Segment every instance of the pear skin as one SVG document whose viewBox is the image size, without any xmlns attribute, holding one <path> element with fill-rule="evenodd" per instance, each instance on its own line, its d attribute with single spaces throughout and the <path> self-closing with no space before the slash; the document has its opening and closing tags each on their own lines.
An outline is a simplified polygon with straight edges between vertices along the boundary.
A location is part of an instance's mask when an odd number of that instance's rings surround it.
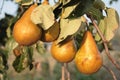
<svg viewBox="0 0 120 80">
<path fill-rule="evenodd" d="M 32 5 L 26 10 L 22 16 L 15 24 L 13 28 L 13 36 L 16 41 L 17 42 L 21 45 L 25 45 L 26 46 L 31 45 L 38 41 L 40 39 L 42 32 L 42 31 L 37 25 L 32 22 L 30 17 L 32 12 L 37 6 L 37 4 L 34 4 Z"/>
<path fill-rule="evenodd" d="M 57 41 L 55 41 L 52 43 L 51 50 L 52 57 L 59 62 L 63 63 L 67 63 L 73 60 L 75 56 L 76 52 L 76 48 L 74 42 L 74 40 L 72 39 L 68 40 L 63 42 L 65 43 L 62 44 L 58 44 Z"/>
<path fill-rule="evenodd" d="M 92 35 L 90 31 L 86 31 L 83 38 L 81 45 L 81 46 L 77 52 L 75 58 L 75 63 L 79 71 L 84 74 L 92 74 L 96 72 L 101 68 L 102 64 L 103 63 L 102 58 L 100 54 L 96 44 Z"/>
<path fill-rule="evenodd" d="M 45 30 L 43 31 L 41 40 L 44 42 L 50 42 L 54 41 L 59 37 L 60 31 L 60 26 L 58 22 L 57 21 L 47 30 Z"/>
</svg>

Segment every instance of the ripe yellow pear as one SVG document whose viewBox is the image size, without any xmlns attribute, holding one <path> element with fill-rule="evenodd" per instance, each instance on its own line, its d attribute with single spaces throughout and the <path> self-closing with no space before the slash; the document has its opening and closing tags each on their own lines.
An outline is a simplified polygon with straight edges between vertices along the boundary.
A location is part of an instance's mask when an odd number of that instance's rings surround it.
<svg viewBox="0 0 120 80">
<path fill-rule="evenodd" d="M 80 49 L 77 51 L 75 58 L 75 63 L 79 71 L 84 74 L 92 74 L 96 72 L 101 68 L 102 64 L 102 58 L 100 54 L 96 44 L 92 35 L 90 31 L 86 31 L 83 38 Z"/>
<path fill-rule="evenodd" d="M 74 40 L 72 39 L 68 39 L 70 40 L 65 41 L 61 44 L 58 44 L 55 40 L 52 44 L 51 49 L 51 53 L 54 59 L 55 59 L 59 62 L 66 63 L 72 61 L 74 59 L 76 52 L 76 48 L 74 42 Z"/>
<path fill-rule="evenodd" d="M 34 4 L 30 6 L 25 12 L 22 16 L 15 24 L 13 28 L 13 36 L 16 41 L 17 42 L 21 45 L 25 45 L 26 46 L 31 45 L 38 41 L 40 39 L 42 32 L 42 31 L 37 25 L 32 22 L 30 18 L 31 14 L 31 13 L 37 6 L 37 4 Z"/>
</svg>

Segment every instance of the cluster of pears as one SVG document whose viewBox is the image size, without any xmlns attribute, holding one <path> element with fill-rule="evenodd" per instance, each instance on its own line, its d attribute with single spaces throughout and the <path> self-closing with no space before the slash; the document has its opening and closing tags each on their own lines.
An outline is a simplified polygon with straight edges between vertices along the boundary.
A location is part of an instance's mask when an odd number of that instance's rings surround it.
<svg viewBox="0 0 120 80">
<path fill-rule="evenodd" d="M 51 53 L 53 57 L 54 58 L 58 61 L 62 63 L 67 63 L 75 59 L 75 63 L 77 67 L 80 72 L 86 74 L 90 74 L 94 73 L 99 70 L 102 65 L 102 59 L 100 55 L 99 51 L 90 31 L 86 31 L 84 36 L 83 39 L 80 49 L 79 48 L 77 52 L 76 48 L 75 43 L 73 38 L 68 38 L 66 39 L 62 42 L 58 43 L 56 39 L 58 38 L 60 31 L 60 27 L 58 22 L 56 20 L 55 22 L 48 30 L 44 30 L 39 26 L 35 24 L 32 22 L 30 17 L 32 12 L 37 6 L 37 4 L 33 4 L 26 10 L 22 16 L 15 24 L 13 30 L 13 36 L 16 41 L 20 45 L 27 46 L 31 45 L 35 43 L 39 40 L 46 42 L 53 42 L 51 46 Z"/>
<path fill-rule="evenodd" d="M 15 24 L 13 28 L 13 36 L 16 41 L 16 43 L 17 41 L 19 45 L 27 46 L 31 45 L 35 43 L 39 40 L 41 40 L 45 42 L 51 42 L 57 39 L 58 36 L 60 31 L 59 25 L 57 21 L 55 21 L 55 22 L 49 29 L 45 30 L 44 30 L 39 26 L 35 24 L 31 21 L 31 14 L 34 9 L 39 5 L 36 4 L 34 4 L 29 7 Z"/>
<path fill-rule="evenodd" d="M 67 63 L 73 60 L 74 59 L 75 59 L 75 63 L 78 69 L 81 73 L 88 74 L 92 74 L 96 72 L 101 68 L 102 64 L 102 59 L 97 47 L 97 46 L 92 35 L 90 31 L 86 31 L 83 37 L 82 44 L 81 42 L 81 46 L 78 50 L 77 52 L 74 42 L 74 40 L 70 38 L 70 39 L 65 40 L 64 42 L 59 44 L 58 42 L 58 45 L 56 41 L 54 41 L 51 47 L 51 53 L 54 58 L 58 61 L 62 63 Z"/>
</svg>

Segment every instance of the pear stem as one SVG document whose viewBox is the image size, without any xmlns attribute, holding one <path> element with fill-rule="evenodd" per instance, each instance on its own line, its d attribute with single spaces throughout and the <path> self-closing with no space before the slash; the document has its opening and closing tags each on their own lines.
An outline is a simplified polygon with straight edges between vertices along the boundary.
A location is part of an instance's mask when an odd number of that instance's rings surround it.
<svg viewBox="0 0 120 80">
<path fill-rule="evenodd" d="M 114 80 L 118 80 L 117 79 L 114 72 L 109 68 L 107 66 L 103 65 L 103 66 L 112 76 Z"/>
<path fill-rule="evenodd" d="M 112 63 L 115 65 L 118 70 L 120 70 L 120 67 L 117 63 L 111 56 L 107 45 L 107 41 L 100 30 L 96 23 L 92 17 L 93 16 L 89 16 L 89 17 L 97 31 L 101 38 L 102 39 L 105 50 L 106 54 Z"/>
</svg>

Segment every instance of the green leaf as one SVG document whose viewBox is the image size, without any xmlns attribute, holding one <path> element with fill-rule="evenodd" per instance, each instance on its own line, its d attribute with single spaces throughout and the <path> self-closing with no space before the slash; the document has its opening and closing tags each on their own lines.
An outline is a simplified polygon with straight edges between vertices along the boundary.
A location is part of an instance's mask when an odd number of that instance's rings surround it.
<svg viewBox="0 0 120 80">
<path fill-rule="evenodd" d="M 39 6 L 35 8 L 31 14 L 31 19 L 33 23 L 38 24 L 45 30 L 49 29 L 54 23 L 55 21 L 55 19 L 52 6 L 48 5 L 39 5 Z"/>
<path fill-rule="evenodd" d="M 70 14 L 76 7 L 78 4 L 68 7 L 63 8 L 62 18 L 67 18 Z"/>
<path fill-rule="evenodd" d="M 17 3 L 23 5 L 31 5 L 32 4 L 34 0 L 13 0 Z"/>
<path fill-rule="evenodd" d="M 0 48 L 0 71 L 2 71 L 3 73 L 3 71 L 8 69 L 7 61 L 8 57 L 8 53 L 7 55 L 8 52 L 7 51 Z"/>
<path fill-rule="evenodd" d="M 5 47 L 9 53 L 19 44 L 13 39 L 15 38 L 11 37 L 7 40 L 7 41 L 5 45 Z"/>
<path fill-rule="evenodd" d="M 13 63 L 13 66 L 16 71 L 19 72 L 23 71 L 23 70 L 29 66 L 30 68 L 32 64 L 33 48 L 31 47 L 23 47 L 22 50 L 22 52 L 20 56 L 17 56 Z"/>
<path fill-rule="evenodd" d="M 36 50 L 37 50 L 40 55 L 41 53 L 41 55 L 46 53 L 46 48 L 45 50 L 44 43 L 40 41 L 36 43 Z"/>
<path fill-rule="evenodd" d="M 12 37 L 12 32 L 13 26 L 18 19 L 19 19 L 20 15 L 19 13 L 17 16 L 10 19 L 9 22 L 8 26 L 6 30 L 7 36 L 8 38 Z"/>
<path fill-rule="evenodd" d="M 93 6 L 98 9 L 105 9 L 106 8 L 105 3 L 101 0 L 95 0 Z"/>
<path fill-rule="evenodd" d="M 78 50 L 80 47 L 83 37 L 84 31 L 86 30 L 83 30 L 79 31 L 79 32 L 76 36 L 75 34 L 75 39 L 76 49 Z"/>
<path fill-rule="evenodd" d="M 2 56 L 0 54 L 0 71 L 3 71 L 4 69 L 4 67 L 3 62 L 4 64 Z"/>
<path fill-rule="evenodd" d="M 55 4 L 52 8 L 53 8 L 53 12 L 55 16 L 56 19 L 59 18 L 60 15 L 62 11 L 62 3 L 59 2 Z"/>
<path fill-rule="evenodd" d="M 94 0 L 83 0 L 78 4 L 77 5 L 73 11 L 72 11 L 68 17 L 69 18 L 76 18 L 81 16 L 88 12 L 93 5 Z"/>
<path fill-rule="evenodd" d="M 108 41 L 109 41 L 114 37 L 116 29 L 119 27 L 119 16 L 117 12 L 115 12 L 117 11 L 111 8 L 109 8 L 106 10 L 107 16 L 103 19 L 101 20 L 99 24 L 98 24 L 100 29 L 102 32 L 102 33 L 106 39 Z M 95 36 L 95 37 L 98 42 L 101 38 L 98 34 Z"/>
<path fill-rule="evenodd" d="M 86 14 L 91 15 L 96 21 L 97 19 L 98 24 L 100 21 L 103 17 L 103 16 L 102 12 L 98 9 L 92 6 L 90 8 L 86 13 Z"/>
<path fill-rule="evenodd" d="M 80 29 L 81 23 L 85 21 L 85 18 L 83 16 L 75 19 L 61 19 L 60 24 L 61 31 L 58 39 L 58 42 L 60 42 L 67 38 L 69 36 L 76 34 L 79 29 Z"/>
<path fill-rule="evenodd" d="M 63 6 L 64 8 L 76 5 L 77 4 L 82 1 L 78 0 L 70 0 L 65 4 Z"/>
</svg>

